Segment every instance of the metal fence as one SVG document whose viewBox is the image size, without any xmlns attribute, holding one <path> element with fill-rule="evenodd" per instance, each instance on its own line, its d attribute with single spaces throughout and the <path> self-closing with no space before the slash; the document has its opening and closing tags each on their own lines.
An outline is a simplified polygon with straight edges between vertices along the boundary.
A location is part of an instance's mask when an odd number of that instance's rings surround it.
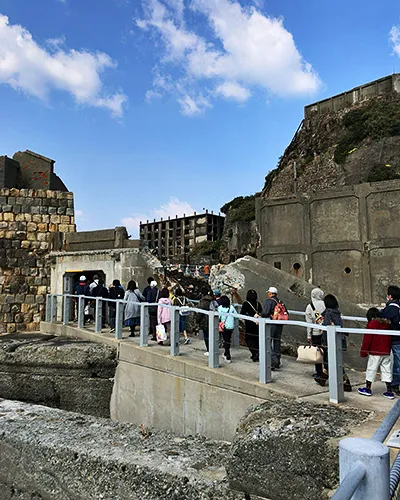
<svg viewBox="0 0 400 500">
<path fill-rule="evenodd" d="M 129 302 L 123 300 L 105 299 L 100 297 L 82 296 L 67 294 L 48 294 L 46 300 L 46 322 L 53 322 L 61 321 L 66 326 L 70 321 L 71 307 L 77 305 L 77 328 L 84 328 L 84 311 L 86 304 L 94 302 L 95 332 L 100 334 L 102 330 L 102 312 L 103 304 L 115 303 L 115 339 L 122 339 L 123 319 L 124 306 Z M 344 401 L 342 344 L 341 339 L 343 333 L 358 334 L 371 333 L 380 335 L 388 333 L 380 330 L 339 327 L 334 325 L 330 326 L 314 325 L 317 329 L 327 332 L 328 354 L 329 390 L 329 401 L 335 403 L 339 403 Z M 265 318 L 255 318 L 236 313 L 224 313 L 224 316 L 233 316 L 235 320 L 235 332 L 232 345 L 238 344 L 239 330 L 238 326 L 239 320 L 253 321 L 259 325 L 259 382 L 265 384 L 272 382 L 271 371 L 271 328 L 273 324 L 301 327 L 306 329 L 310 327 L 310 323 L 292 320 L 278 321 Z M 140 347 L 148 347 L 149 321 L 148 308 L 158 306 L 171 309 L 170 355 L 178 357 L 180 348 L 179 335 L 179 310 L 188 310 L 187 306 L 180 307 L 163 304 L 153 304 L 142 302 L 137 304 L 140 308 Z M 191 307 L 190 311 L 208 316 L 209 342 L 209 357 L 208 364 L 211 369 L 220 367 L 219 350 L 219 333 L 218 329 L 219 317 L 218 312 Z M 358 317 L 344 316 L 344 320 L 367 322 L 365 318 Z M 304 312 L 290 310 L 289 313 L 294 316 L 304 317 Z M 391 334 L 400 334 L 391 330 Z"/>
<path fill-rule="evenodd" d="M 390 469 L 390 455 L 388 446 L 383 444 L 392 429 L 400 416 L 400 399 L 394 405 L 371 439 L 359 438 L 346 438 L 339 443 L 339 455 L 340 485 L 332 498 L 336 500 L 388 500 L 396 498 L 397 490 L 400 479 L 400 454 L 398 454 Z"/>
</svg>

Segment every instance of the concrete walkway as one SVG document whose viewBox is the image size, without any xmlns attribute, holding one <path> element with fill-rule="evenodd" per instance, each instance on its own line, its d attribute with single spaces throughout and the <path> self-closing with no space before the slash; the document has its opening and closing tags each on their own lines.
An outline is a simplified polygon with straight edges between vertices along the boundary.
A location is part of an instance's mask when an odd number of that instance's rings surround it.
<svg viewBox="0 0 400 500">
<path fill-rule="evenodd" d="M 150 340 L 148 347 L 140 348 L 138 336 L 134 338 L 129 337 L 129 332 L 124 327 L 123 340 L 117 341 L 108 329 L 100 334 L 95 334 L 93 325 L 88 325 L 84 329 L 68 328 L 69 331 L 74 330 L 78 338 L 109 344 L 121 344 L 125 348 L 131 347 L 164 357 L 191 365 L 218 374 L 218 380 L 225 379 L 231 389 L 234 379 L 238 392 L 249 393 L 248 387 L 254 386 L 255 391 L 254 395 L 264 396 L 263 389 L 268 389 L 269 395 L 298 398 L 319 403 L 329 403 L 328 385 L 321 387 L 313 381 L 314 366 L 299 363 L 292 357 L 283 355 L 281 368 L 272 373 L 272 383 L 265 385 L 259 383 L 259 364 L 252 362 L 248 349 L 244 347 L 237 347 L 232 349 L 232 364 L 227 364 L 220 356 L 220 369 L 208 369 L 208 358 L 204 355 L 205 349 L 203 341 L 196 337 L 191 337 L 191 343 L 187 345 L 181 344 L 179 357 L 170 357 L 170 348 L 166 346 L 161 346 Z M 380 382 L 375 382 L 373 386 L 374 394 L 371 398 L 358 395 L 357 388 L 364 386 L 365 373 L 349 369 L 347 371 L 353 386 L 353 393 L 345 393 L 345 401 L 341 406 L 375 411 L 383 415 L 387 413 L 396 401 L 390 401 L 382 396 L 386 385 Z M 63 325 L 42 323 L 42 332 L 63 334 Z"/>
</svg>

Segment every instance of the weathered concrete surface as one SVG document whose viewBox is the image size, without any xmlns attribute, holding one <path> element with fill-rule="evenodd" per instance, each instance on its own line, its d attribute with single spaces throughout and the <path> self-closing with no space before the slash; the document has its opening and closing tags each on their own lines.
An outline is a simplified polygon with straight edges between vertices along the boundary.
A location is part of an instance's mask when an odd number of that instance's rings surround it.
<svg viewBox="0 0 400 500">
<path fill-rule="evenodd" d="M 240 423 L 233 444 L 232 456 L 227 466 L 229 481 L 232 487 L 246 492 L 265 496 L 274 500 L 300 499 L 317 500 L 325 497 L 322 491 L 334 489 L 338 482 L 338 439 L 347 435 L 350 430 L 371 417 L 371 412 L 353 410 L 343 410 L 338 407 L 286 400 L 278 402 L 268 402 L 249 410 Z"/>
<path fill-rule="evenodd" d="M 230 491 L 227 484 L 225 468 L 230 459 L 230 447 L 228 443 L 211 441 L 198 437 L 181 438 L 168 433 L 138 427 L 132 424 L 124 424 L 102 419 L 73 414 L 65 411 L 3 400 L 0 403 L 0 496 L 2 500 L 21 499 L 61 500 L 82 499 L 88 500 L 141 499 L 197 500 L 204 499 L 244 499 L 243 494 Z"/>
<path fill-rule="evenodd" d="M 36 403 L 92 415 L 106 417 L 110 415 L 110 402 L 116 365 L 116 348 L 83 341 L 49 335 L 37 334 L 13 334 L 0 337 L 0 397 Z"/>
</svg>

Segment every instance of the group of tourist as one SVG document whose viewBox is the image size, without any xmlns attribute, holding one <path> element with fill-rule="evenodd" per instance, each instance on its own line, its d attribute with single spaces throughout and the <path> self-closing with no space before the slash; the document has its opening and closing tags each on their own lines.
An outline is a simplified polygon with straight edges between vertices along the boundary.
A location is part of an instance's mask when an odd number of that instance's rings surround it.
<svg viewBox="0 0 400 500">
<path fill-rule="evenodd" d="M 128 282 L 126 292 L 119 281 L 115 279 L 107 289 L 102 281 L 96 274 L 90 285 L 85 276 L 81 276 L 74 290 L 74 294 L 97 298 L 123 299 L 126 303 L 124 309 L 124 324 L 130 328 L 130 336 L 135 336 L 135 330 L 140 324 L 140 302 L 146 302 L 155 305 L 149 307 L 149 337 L 161 345 L 169 345 L 171 328 L 172 310 L 169 306 L 177 306 L 181 308 L 179 312 L 179 333 L 183 335 L 185 345 L 190 342 L 187 332 L 186 323 L 190 312 L 189 307 L 193 305 L 182 288 L 165 286 L 159 290 L 157 282 L 153 277 L 148 277 L 147 284 L 142 293 L 134 280 Z M 379 370 L 381 374 L 381 380 L 387 384 L 383 396 L 392 400 L 395 394 L 400 396 L 400 336 L 379 334 L 366 334 L 363 339 L 360 355 L 368 358 L 365 387 L 358 389 L 359 394 L 366 396 L 372 396 L 372 385 Z M 327 334 L 318 327 L 332 325 L 343 326 L 339 303 L 334 295 L 325 293 L 319 288 L 314 288 L 311 293 L 311 300 L 305 311 L 305 317 L 310 326 L 307 330 L 308 344 L 321 350 L 324 363 L 316 364 L 313 378 L 317 384 L 324 386 L 329 377 L 328 364 Z M 245 341 L 249 349 L 253 363 L 259 361 L 259 324 L 249 318 L 288 319 L 288 312 L 284 303 L 279 299 L 277 287 L 271 286 L 267 291 L 267 297 L 262 305 L 255 290 L 248 290 L 240 311 L 242 315 L 250 317 L 244 322 L 245 332 Z M 222 295 L 220 291 L 204 288 L 197 309 L 218 312 L 220 339 L 220 345 L 223 349 L 223 358 L 227 364 L 232 362 L 231 349 L 232 337 L 235 324 L 233 314 L 237 312 L 227 295 Z M 372 307 L 367 311 L 368 329 L 377 330 L 400 330 L 400 288 L 392 285 L 387 288 L 387 304 L 382 311 Z M 281 344 L 283 324 L 272 324 L 271 335 L 272 371 L 281 367 Z M 209 356 L 209 315 L 196 312 L 195 317 L 198 328 L 202 330 L 206 350 L 204 355 Z M 116 302 L 108 302 L 110 332 L 115 332 L 116 312 Z M 351 391 L 352 387 L 348 376 L 343 369 L 343 383 L 345 391 Z M 85 300 L 85 321 L 90 321 L 90 299 Z M 346 334 L 341 334 L 342 350 L 347 350 L 347 341 Z M 102 308 L 102 327 L 105 328 L 106 314 L 106 302 Z M 391 359 L 393 353 L 393 364 Z"/>
</svg>

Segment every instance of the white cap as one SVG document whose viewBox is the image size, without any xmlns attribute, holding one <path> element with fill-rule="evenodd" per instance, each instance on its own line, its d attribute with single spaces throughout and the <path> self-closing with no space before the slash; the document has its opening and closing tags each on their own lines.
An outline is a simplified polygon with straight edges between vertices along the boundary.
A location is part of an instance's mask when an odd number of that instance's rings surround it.
<svg viewBox="0 0 400 500">
<path fill-rule="evenodd" d="M 86 281 L 86 276 L 82 275 L 81 277 L 80 275 L 80 281 Z"/>
<path fill-rule="evenodd" d="M 271 286 L 267 291 L 267 292 L 275 294 L 278 294 L 278 291 L 276 287 Z"/>
<path fill-rule="evenodd" d="M 152 287 L 152 288 L 157 286 L 157 282 L 155 281 L 151 281 L 150 283 L 150 287 Z"/>
</svg>

